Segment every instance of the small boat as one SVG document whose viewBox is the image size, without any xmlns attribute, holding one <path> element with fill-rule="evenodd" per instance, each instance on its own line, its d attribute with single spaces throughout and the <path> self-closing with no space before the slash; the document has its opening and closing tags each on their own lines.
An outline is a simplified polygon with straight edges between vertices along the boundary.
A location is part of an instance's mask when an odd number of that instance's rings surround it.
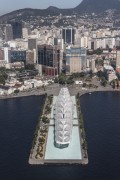
<svg viewBox="0 0 120 180">
<path fill-rule="evenodd" d="M 93 92 L 89 92 L 89 95 L 93 94 L 91 93 Z"/>
</svg>

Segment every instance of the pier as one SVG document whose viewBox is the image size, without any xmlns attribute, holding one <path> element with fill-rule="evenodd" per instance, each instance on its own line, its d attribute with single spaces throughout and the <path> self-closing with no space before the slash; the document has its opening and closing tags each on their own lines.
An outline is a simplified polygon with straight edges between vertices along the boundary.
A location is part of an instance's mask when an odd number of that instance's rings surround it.
<svg viewBox="0 0 120 180">
<path fill-rule="evenodd" d="M 43 110 L 42 115 L 43 117 L 46 113 L 46 106 L 48 109 L 48 105 L 49 103 L 50 111 L 47 115 L 48 120 L 47 124 L 42 122 L 42 117 L 40 118 L 39 127 L 37 134 L 35 145 L 31 150 L 30 156 L 29 159 L 29 164 L 42 164 L 40 165 L 47 164 L 84 164 L 82 165 L 88 164 L 88 158 L 87 149 L 84 148 L 84 144 L 85 138 L 82 134 L 82 130 L 80 127 L 80 113 L 81 113 L 79 101 L 79 96 L 71 96 L 71 99 L 73 103 L 74 109 L 73 108 L 74 114 L 72 122 L 73 126 L 72 131 L 72 137 L 70 145 L 66 148 L 56 148 L 55 145 L 54 133 L 55 129 L 54 113 L 54 109 L 57 97 L 58 96 L 48 96 L 47 95 L 45 104 Z M 47 102 L 51 99 L 50 103 Z M 40 142 L 40 140 L 44 141 L 45 142 Z M 40 132 L 42 131 L 43 133 Z"/>
</svg>

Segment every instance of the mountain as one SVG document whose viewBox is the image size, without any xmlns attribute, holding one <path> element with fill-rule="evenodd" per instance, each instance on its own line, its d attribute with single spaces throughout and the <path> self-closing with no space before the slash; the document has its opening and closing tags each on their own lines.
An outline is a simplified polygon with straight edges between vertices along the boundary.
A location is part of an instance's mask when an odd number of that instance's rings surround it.
<svg viewBox="0 0 120 180">
<path fill-rule="evenodd" d="M 86 13 L 93 13 L 93 12 L 97 14 L 104 12 L 107 10 L 112 9 L 118 10 L 119 13 L 120 9 L 120 0 L 83 0 L 77 7 L 69 9 L 60 9 L 56 7 L 52 6 L 51 6 L 46 9 L 34 9 L 30 8 L 20 9 L 6 14 L 2 16 L 0 16 L 0 23 L 8 21 L 12 19 L 23 19 L 27 17 L 29 18 L 31 16 L 40 16 L 55 15 L 55 16 L 60 14 L 60 13 L 64 15 L 71 15 L 73 13 L 83 14 Z"/>
<path fill-rule="evenodd" d="M 93 12 L 98 14 L 99 13 L 104 12 L 109 9 L 113 9 L 120 10 L 120 0 L 83 0 L 75 9 L 76 12 L 79 13 L 93 13 Z"/>
<path fill-rule="evenodd" d="M 15 18 L 15 19 L 17 18 L 18 20 L 18 18 L 22 19 L 23 17 L 23 19 L 27 17 L 34 16 L 44 16 L 51 15 L 55 16 L 60 14 L 61 12 L 64 15 L 69 15 L 73 13 L 74 9 L 70 8 L 72 9 L 60 9 L 53 6 L 51 6 L 46 9 L 38 9 L 26 8 L 13 11 L 4 15 L 0 16 L 0 23 L 2 23 L 6 21 L 8 21 Z"/>
</svg>

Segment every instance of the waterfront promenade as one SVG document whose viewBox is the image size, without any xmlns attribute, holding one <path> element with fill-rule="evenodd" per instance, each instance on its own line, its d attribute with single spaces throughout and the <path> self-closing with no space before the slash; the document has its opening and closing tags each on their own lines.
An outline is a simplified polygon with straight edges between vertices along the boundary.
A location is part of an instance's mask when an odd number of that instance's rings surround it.
<svg viewBox="0 0 120 180">
<path fill-rule="evenodd" d="M 15 97 L 18 97 L 30 96 L 37 95 L 35 96 L 40 95 L 44 95 L 46 92 L 48 96 L 52 94 L 52 95 L 56 96 L 58 95 L 61 88 L 62 87 L 64 87 L 64 85 L 54 84 L 53 85 L 49 85 L 49 86 L 45 88 L 45 91 L 43 88 L 39 89 L 32 89 L 28 91 L 20 92 L 17 94 L 13 94 L 4 96 L 0 96 L 0 99 L 17 98 Z M 78 92 L 80 95 L 80 96 L 87 93 L 91 92 L 95 92 L 106 91 L 104 92 L 111 91 L 120 91 L 120 89 L 114 89 L 110 86 L 105 87 L 101 86 L 98 86 L 98 88 L 82 88 L 82 87 L 78 85 L 79 86 L 75 85 L 67 85 L 68 88 L 71 95 L 72 96 L 77 94 Z"/>
</svg>

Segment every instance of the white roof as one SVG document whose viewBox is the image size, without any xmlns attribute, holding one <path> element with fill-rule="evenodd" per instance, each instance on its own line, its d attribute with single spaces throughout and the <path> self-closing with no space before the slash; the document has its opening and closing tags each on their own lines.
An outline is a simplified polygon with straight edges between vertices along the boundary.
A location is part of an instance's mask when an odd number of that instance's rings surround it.
<svg viewBox="0 0 120 180">
<path fill-rule="evenodd" d="M 60 91 L 59 95 L 56 102 L 55 109 L 55 140 L 57 144 L 69 144 L 71 139 L 72 129 L 73 112 L 73 104 L 69 93 L 68 88 L 62 88 Z"/>
<path fill-rule="evenodd" d="M 108 65 L 104 65 L 104 68 L 107 70 L 114 70 L 114 68 L 112 66 Z"/>
</svg>

